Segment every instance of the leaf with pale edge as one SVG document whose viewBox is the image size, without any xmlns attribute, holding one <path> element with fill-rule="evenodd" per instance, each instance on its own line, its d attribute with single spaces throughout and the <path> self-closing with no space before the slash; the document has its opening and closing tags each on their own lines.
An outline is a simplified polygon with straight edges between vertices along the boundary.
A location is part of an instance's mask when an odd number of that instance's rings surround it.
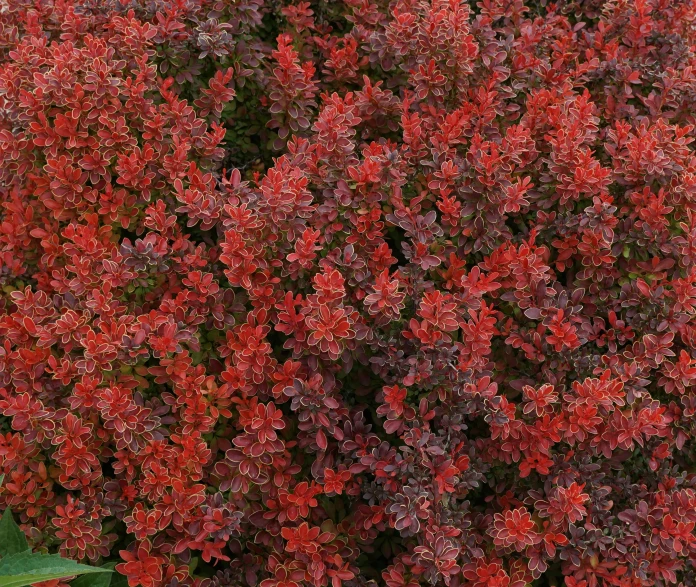
<svg viewBox="0 0 696 587">
<path fill-rule="evenodd" d="M 0 561 L 0 587 L 24 587 L 39 582 L 90 573 L 111 573 L 110 569 L 83 565 L 69 559 L 62 558 L 58 555 L 49 555 L 26 552 L 3 557 Z"/>
<path fill-rule="evenodd" d="M 15 522 L 8 507 L 0 520 L 0 557 L 4 557 L 24 552 L 30 549 L 24 534 Z"/>
</svg>

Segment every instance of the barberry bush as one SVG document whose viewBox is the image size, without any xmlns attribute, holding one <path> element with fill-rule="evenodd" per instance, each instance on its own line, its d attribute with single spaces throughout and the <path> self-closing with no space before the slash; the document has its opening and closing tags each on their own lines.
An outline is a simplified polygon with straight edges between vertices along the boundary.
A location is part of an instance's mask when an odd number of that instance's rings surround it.
<svg viewBox="0 0 696 587">
<path fill-rule="evenodd" d="M 32 551 L 54 553 L 86 565 L 112 564 L 128 587 L 416 587 L 423 585 L 458 587 L 694 587 L 696 578 L 696 5 L 690 0 L 17 0 L 1 0 L 0 9 L 0 404 L 0 509 L 12 508 Z"/>
</svg>

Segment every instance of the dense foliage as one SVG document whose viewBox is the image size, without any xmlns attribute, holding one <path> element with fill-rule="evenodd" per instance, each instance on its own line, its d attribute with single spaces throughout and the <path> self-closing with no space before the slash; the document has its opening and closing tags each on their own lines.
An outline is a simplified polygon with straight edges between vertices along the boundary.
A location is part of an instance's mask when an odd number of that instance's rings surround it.
<svg viewBox="0 0 696 587">
<path fill-rule="evenodd" d="M 333 587 L 446 585 L 452 587 L 639 587 L 696 585 L 696 5 L 690 0 L 311 0 L 1 0 L 0 5 L 0 413 L 0 510 L 12 507 L 31 548 L 95 565 L 113 562 L 131 587 Z"/>
</svg>

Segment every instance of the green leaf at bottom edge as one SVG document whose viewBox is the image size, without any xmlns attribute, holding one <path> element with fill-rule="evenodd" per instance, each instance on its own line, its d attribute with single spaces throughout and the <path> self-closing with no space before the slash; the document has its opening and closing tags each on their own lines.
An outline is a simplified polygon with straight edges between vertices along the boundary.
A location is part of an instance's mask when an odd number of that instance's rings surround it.
<svg viewBox="0 0 696 587">
<path fill-rule="evenodd" d="M 112 573 L 111 569 L 83 565 L 69 559 L 65 559 L 57 555 L 49 555 L 27 552 L 7 556 L 0 560 L 0 587 L 24 587 L 39 582 L 90 573 Z"/>
<path fill-rule="evenodd" d="M 110 572 L 111 573 L 101 573 L 95 574 L 91 573 L 80 576 L 70 582 L 70 587 L 110 587 L 114 573 Z M 110 571 L 113 570 L 104 566 L 103 568 Z"/>
<path fill-rule="evenodd" d="M 25 535 L 16 523 L 13 518 L 10 508 L 6 508 L 3 515 L 0 519 L 0 557 L 4 557 L 25 552 L 30 549 L 29 548 Z"/>
</svg>

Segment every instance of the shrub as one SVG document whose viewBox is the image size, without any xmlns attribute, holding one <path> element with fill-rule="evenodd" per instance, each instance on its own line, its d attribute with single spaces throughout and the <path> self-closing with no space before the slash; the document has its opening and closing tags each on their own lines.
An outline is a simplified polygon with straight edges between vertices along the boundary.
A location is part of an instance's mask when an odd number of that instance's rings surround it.
<svg viewBox="0 0 696 587">
<path fill-rule="evenodd" d="M 114 564 L 130 587 L 462 586 L 468 587 L 696 585 L 696 155 L 696 7 L 688 0 L 485 0 L 185 1 L 5 0 L 0 7 L 0 452 L 0 509 L 12 508 L 31 548 L 92 565 Z"/>
</svg>

